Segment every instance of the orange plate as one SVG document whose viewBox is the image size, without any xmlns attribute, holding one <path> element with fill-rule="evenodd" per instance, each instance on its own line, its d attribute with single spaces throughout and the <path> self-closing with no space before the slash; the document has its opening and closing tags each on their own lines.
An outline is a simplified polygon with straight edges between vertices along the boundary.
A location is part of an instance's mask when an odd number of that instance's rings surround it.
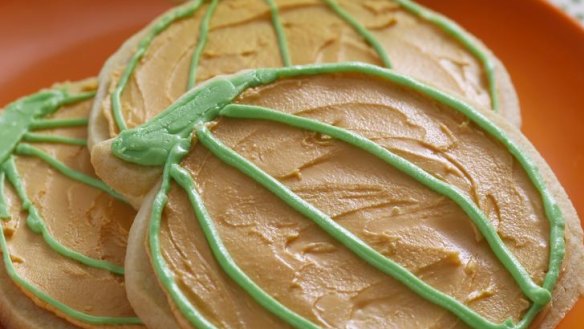
<svg viewBox="0 0 584 329">
<path fill-rule="evenodd" d="M 422 3 L 453 18 L 485 42 L 506 65 L 517 88 L 522 105 L 523 130 L 547 160 L 563 184 L 580 214 L 584 214 L 584 30 L 575 22 L 542 0 L 418 0 Z M 42 1 L 36 0 L 0 0 L 0 104 L 5 104 L 11 100 L 50 85 L 55 81 L 74 80 L 96 75 L 105 59 L 130 35 L 172 4 L 169 0 L 107 0 L 95 1 L 61 0 Z M 581 300 L 558 328 L 584 328 L 584 300 Z"/>
</svg>

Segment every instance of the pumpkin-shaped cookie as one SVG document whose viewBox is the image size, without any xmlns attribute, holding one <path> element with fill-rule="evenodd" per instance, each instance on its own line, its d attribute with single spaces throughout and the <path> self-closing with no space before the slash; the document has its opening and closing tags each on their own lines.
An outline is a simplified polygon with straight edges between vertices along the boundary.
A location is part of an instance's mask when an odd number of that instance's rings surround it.
<svg viewBox="0 0 584 329">
<path fill-rule="evenodd" d="M 126 297 L 123 266 L 128 234 L 135 211 L 124 202 L 122 197 L 96 178 L 90 163 L 86 142 L 88 117 L 96 86 L 95 80 L 61 85 L 18 100 L 0 111 L 0 214 L 2 229 L 0 240 L 2 259 L 0 267 L 0 327 L 8 329 L 35 329 L 104 328 L 129 329 L 143 328 L 140 321 L 135 315 Z"/>
<path fill-rule="evenodd" d="M 409 0 L 203 0 L 189 2 L 166 13 L 127 42 L 106 64 L 100 75 L 100 89 L 93 109 L 89 140 L 91 148 L 99 147 L 92 159 L 98 175 L 138 207 L 160 173 L 142 173 L 154 179 L 143 179 L 131 186 L 118 186 L 117 166 L 102 160 L 109 149 L 109 143 L 100 144 L 117 135 L 121 130 L 139 126 L 166 108 L 192 86 L 218 75 L 235 73 L 243 69 L 337 62 L 358 61 L 388 67 L 464 99 L 478 109 L 497 112 L 518 126 L 520 119 L 517 98 L 505 69 L 486 47 L 450 20 Z"/>
<path fill-rule="evenodd" d="M 549 329 L 559 322 L 582 292 L 583 256 L 582 233 L 576 212 L 548 166 L 516 128 L 490 112 L 484 113 L 436 89 L 388 70 L 364 64 L 349 63 L 252 70 L 211 80 L 194 89 L 144 125 L 124 131 L 112 142 L 112 151 L 120 161 L 164 169 L 161 182 L 146 199 L 131 230 L 127 259 L 128 295 L 137 313 L 152 328 L 281 328 L 526 328 L 531 325 Z"/>
</svg>

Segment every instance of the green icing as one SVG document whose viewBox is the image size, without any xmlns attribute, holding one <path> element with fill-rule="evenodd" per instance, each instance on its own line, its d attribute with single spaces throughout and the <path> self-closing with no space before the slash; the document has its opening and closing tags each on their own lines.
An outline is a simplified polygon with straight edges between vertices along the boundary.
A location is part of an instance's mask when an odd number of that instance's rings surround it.
<svg viewBox="0 0 584 329">
<path fill-rule="evenodd" d="M 155 37 L 165 30 L 175 22 L 189 16 L 193 15 L 202 1 L 195 1 L 189 3 L 185 6 L 176 9 L 164 16 L 152 26 L 150 30 L 140 42 L 136 51 L 128 63 L 111 95 L 111 102 L 114 119 L 119 130 L 122 131 L 128 128 L 123 116 L 121 102 L 121 96 L 130 78 L 136 67 L 145 54 Z"/>
<path fill-rule="evenodd" d="M 179 99 L 167 110 L 156 115 L 154 119 L 137 128 L 122 131 L 114 141 L 112 147 L 112 151 L 116 156 L 129 162 L 149 166 L 160 166 L 165 164 L 173 146 L 181 142 L 189 141 L 192 133 L 192 128 L 197 122 L 202 120 L 209 121 L 213 119 L 221 108 L 246 89 L 261 83 L 256 79 L 262 79 L 258 73 L 250 72 L 231 79 L 220 77 L 205 82 L 205 88 L 196 88 Z"/>
<path fill-rule="evenodd" d="M 384 66 L 388 68 L 392 68 L 392 65 L 388 55 L 383 46 L 373 35 L 366 27 L 359 22 L 353 17 L 345 10 L 334 0 L 323 0 L 332 10 L 348 24 L 352 26 L 356 32 L 362 36 L 365 41 L 371 45 L 376 52 L 380 58 Z"/>
<path fill-rule="evenodd" d="M 357 255 L 390 276 L 394 277 L 424 298 L 449 310 L 470 326 L 478 328 L 494 329 L 511 328 L 520 329 L 527 328 L 537 314 L 548 301 L 558 278 L 564 254 L 564 220 L 558 206 L 534 164 L 505 133 L 477 110 L 438 90 L 396 73 L 375 66 L 359 63 L 338 63 L 255 70 L 228 77 L 216 78 L 189 92 L 166 110 L 144 125 L 121 133 L 113 143 L 112 152 L 117 156 L 127 161 L 144 165 L 164 165 L 163 183 L 153 204 L 149 235 L 150 246 L 154 268 L 164 286 L 180 309 L 194 325 L 201 321 L 205 321 L 180 291 L 162 257 L 159 239 L 161 215 L 166 202 L 173 171 L 179 170 L 178 164 L 188 150 L 194 131 L 201 143 L 223 161 L 237 168 L 271 191 L 305 216 L 314 220 L 325 230 Z M 338 225 L 324 214 L 291 192 L 287 188 L 251 163 L 223 145 L 204 128 L 204 124 L 221 115 L 258 118 L 278 121 L 300 128 L 322 132 L 361 148 L 377 156 L 421 182 L 430 188 L 451 198 L 468 214 L 485 236 L 493 250 L 516 280 L 523 291 L 534 302 L 522 320 L 516 324 L 509 320 L 501 324 L 493 324 L 456 300 L 434 289 L 390 260 L 379 254 L 365 243 Z M 542 198 L 546 215 L 550 224 L 550 255 L 549 268 L 542 287 L 536 286 L 520 265 L 505 248 L 478 208 L 456 190 L 363 137 L 343 129 L 299 117 L 283 115 L 268 109 L 228 105 L 246 89 L 268 84 L 278 79 L 343 72 L 364 74 L 387 80 L 399 86 L 416 91 L 459 112 L 505 146 L 524 169 Z M 200 200 L 193 193 L 190 197 L 196 211 Z M 183 188 L 193 187 L 179 177 Z M 199 221 L 207 221 L 201 215 L 201 207 L 197 213 Z M 285 320 L 292 324 L 292 317 Z"/>
<path fill-rule="evenodd" d="M 117 275 L 124 275 L 123 267 L 107 261 L 91 258 L 73 250 L 59 243 L 51 233 L 39 212 L 27 195 L 24 185 L 16 167 L 13 154 L 38 157 L 65 176 L 101 190 L 123 201 L 125 199 L 102 182 L 68 167 L 44 152 L 26 144 L 21 144 L 20 141 L 47 143 L 58 143 L 78 145 L 86 145 L 85 140 L 60 136 L 31 133 L 30 130 L 38 130 L 70 127 L 85 126 L 89 121 L 85 118 L 63 119 L 44 119 L 64 106 L 73 104 L 93 98 L 95 92 L 87 92 L 70 95 L 66 89 L 54 89 L 37 93 L 19 100 L 9 105 L 0 114 L 0 219 L 5 220 L 10 220 L 10 211 L 4 191 L 5 185 L 5 177 L 13 187 L 22 204 L 22 208 L 28 213 L 26 224 L 29 229 L 36 234 L 41 235 L 46 244 L 59 254 L 81 264 L 108 271 Z M 10 257 L 10 252 L 3 232 L 1 233 L 0 242 L 4 263 L 8 274 L 12 280 L 44 302 L 51 305 L 67 316 L 87 323 L 99 325 L 123 325 L 142 324 L 138 317 L 118 317 L 94 316 L 74 309 L 51 297 L 34 285 L 23 278 L 18 274 Z"/>
<path fill-rule="evenodd" d="M 31 133 L 30 132 L 23 135 L 22 140 L 26 142 L 39 143 L 57 143 L 74 145 L 81 146 L 86 146 L 88 142 L 84 139 L 66 137 L 47 134 L 43 134 Z"/>
<path fill-rule="evenodd" d="M 279 49 L 280 51 L 282 62 L 284 66 L 291 66 L 292 62 L 289 50 L 288 48 L 286 35 L 281 20 L 279 12 L 277 5 L 274 0 L 265 0 L 270 8 L 272 19 L 272 23 L 277 36 Z"/>
<path fill-rule="evenodd" d="M 32 121 L 32 122 L 29 128 L 31 130 L 40 130 L 58 128 L 72 127 L 87 126 L 89 121 L 87 118 L 75 118 L 71 119 L 40 119 Z"/>
<path fill-rule="evenodd" d="M 0 170 L 0 219 L 3 220 L 9 220 L 10 218 L 10 214 L 4 191 L 5 186 L 4 185 L 5 179 L 5 175 L 4 171 Z"/>
<path fill-rule="evenodd" d="M 191 60 L 191 68 L 189 74 L 188 82 L 188 86 L 187 90 L 193 88 L 196 82 L 196 77 L 199 64 L 203 51 L 207 43 L 208 38 L 209 26 L 210 20 L 216 9 L 218 5 L 218 0 L 213 0 L 209 5 L 207 10 L 200 23 L 198 39 L 196 47 Z M 201 5 L 202 1 L 198 1 L 197 8 Z"/>
</svg>

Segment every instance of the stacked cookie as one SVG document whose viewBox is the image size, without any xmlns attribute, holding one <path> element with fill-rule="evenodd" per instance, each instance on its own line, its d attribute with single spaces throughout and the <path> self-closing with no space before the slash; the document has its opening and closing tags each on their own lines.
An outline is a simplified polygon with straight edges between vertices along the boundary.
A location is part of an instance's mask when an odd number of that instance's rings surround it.
<svg viewBox="0 0 584 329">
<path fill-rule="evenodd" d="M 189 1 L 162 15 L 124 44 L 106 63 L 97 81 L 62 84 L 9 104 L 0 114 L 0 215 L 3 219 L 0 320 L 7 328 L 462 328 L 553 328 L 582 294 L 584 257 L 580 222 L 566 194 L 543 159 L 519 131 L 520 112 L 513 86 L 503 66 L 485 46 L 450 20 L 409 0 L 349 1 L 284 0 L 224 1 Z"/>
</svg>

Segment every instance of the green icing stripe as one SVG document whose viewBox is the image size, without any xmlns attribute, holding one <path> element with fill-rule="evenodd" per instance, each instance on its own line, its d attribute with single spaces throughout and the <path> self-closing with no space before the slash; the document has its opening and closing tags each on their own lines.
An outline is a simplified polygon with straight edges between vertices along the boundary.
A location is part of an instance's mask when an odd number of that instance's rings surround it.
<svg viewBox="0 0 584 329">
<path fill-rule="evenodd" d="M 6 200 L 5 191 L 4 193 L 5 185 L 5 175 L 4 171 L 0 169 L 0 219 L 3 220 L 9 220 L 10 218 L 10 214 Z"/>
<path fill-rule="evenodd" d="M 283 65 L 286 66 L 291 66 L 292 62 L 290 54 L 288 47 L 286 35 L 283 26 L 277 5 L 274 0 L 265 0 L 270 8 L 272 19 L 273 26 L 277 36 L 280 53 Z"/>
<path fill-rule="evenodd" d="M 64 106 L 76 104 L 80 102 L 85 101 L 91 99 L 95 97 L 96 93 L 95 91 L 82 92 L 77 94 L 71 95 L 69 95 L 67 91 L 63 90 L 66 96 L 60 105 L 55 110 L 55 111 L 59 109 Z"/>
<path fill-rule="evenodd" d="M 377 144 L 362 136 L 345 129 L 326 124 L 318 121 L 288 114 L 270 109 L 255 106 L 230 104 L 220 111 L 220 115 L 236 118 L 269 120 L 299 128 L 317 132 L 327 135 L 345 142 L 363 150 L 375 156 L 434 191 L 447 197 L 456 203 L 471 219 L 488 243 L 492 250 L 520 287 L 526 296 L 537 304 L 547 304 L 551 298 L 549 291 L 537 285 L 531 278 L 529 274 L 507 248 L 486 216 L 471 200 L 455 187 L 436 178 L 411 162 L 389 151 Z"/>
<path fill-rule="evenodd" d="M 175 145 L 169 153 L 167 161 L 164 167 L 161 184 L 153 202 L 151 210 L 151 220 L 148 233 L 148 245 L 153 268 L 159 281 L 169 295 L 175 303 L 178 309 L 190 323 L 199 329 L 213 329 L 216 327 L 204 317 L 194 306 L 190 304 L 188 297 L 183 294 L 179 285 L 175 282 L 173 273 L 169 269 L 161 252 L 160 239 L 159 235 L 163 210 L 168 200 L 168 194 L 170 187 L 171 177 L 170 177 L 172 166 L 179 163 L 187 153 L 190 146 L 190 140 L 185 140 Z"/>
<path fill-rule="evenodd" d="M 197 73 L 201 56 L 206 45 L 208 40 L 208 37 L 210 21 L 218 5 L 218 0 L 212 0 L 207 9 L 207 10 L 200 23 L 198 39 L 197 44 L 192 57 L 191 62 L 191 68 L 189 73 L 188 82 L 188 86 L 187 90 L 191 89 L 195 86 Z M 195 10 L 201 5 L 202 1 L 198 1 Z"/>
<path fill-rule="evenodd" d="M 71 168 L 42 151 L 28 144 L 18 144 L 15 150 L 16 154 L 37 157 L 45 162 L 65 176 L 90 186 L 100 190 L 119 200 L 119 201 L 126 202 L 123 196 L 101 181 Z"/>
<path fill-rule="evenodd" d="M 144 125 L 124 132 L 117 138 L 112 147 L 112 152 L 121 159 L 138 164 L 149 165 L 165 164 L 165 168 L 173 164 L 177 164 L 180 158 L 171 158 L 171 151 L 177 145 L 190 145 L 191 133 L 195 127 L 216 118 L 220 110 L 231 102 L 246 89 L 268 84 L 280 79 L 324 74 L 347 73 L 359 73 L 390 81 L 399 86 L 413 90 L 433 99 L 461 113 L 495 139 L 502 143 L 524 169 L 542 198 L 546 216 L 550 224 L 550 256 L 549 267 L 543 286 L 547 291 L 552 291 L 558 279 L 565 250 L 564 231 L 564 220 L 558 205 L 547 188 L 535 165 L 504 132 L 478 111 L 447 94 L 409 78 L 375 66 L 361 63 L 337 63 L 254 70 L 229 77 L 217 78 L 185 95 L 166 110 Z M 509 328 L 522 329 L 527 328 L 544 305 L 533 303 L 523 319 L 516 325 L 508 321 L 494 326 L 482 317 L 479 322 L 473 322 L 472 326 L 479 328 Z M 150 239 L 158 239 L 156 233 L 159 229 L 153 220 Z M 153 258 L 160 257 L 160 249 L 151 248 Z M 266 173 L 249 171 L 260 176 L 266 175 L 266 182 L 270 177 Z M 158 264 L 160 272 L 170 271 L 162 264 Z M 534 299 L 541 301 L 546 299 L 544 293 Z M 231 160 L 238 158 L 238 154 L 230 154 Z M 159 197 L 166 198 L 166 192 L 161 191 Z M 171 274 L 167 273 L 166 280 L 172 280 Z M 158 203 L 154 208 L 165 206 Z M 162 213 L 162 208 L 157 210 Z"/>
<path fill-rule="evenodd" d="M 196 1 L 182 7 L 177 8 L 161 18 L 160 20 L 155 23 L 147 34 L 140 42 L 135 53 L 127 64 L 121 77 L 111 95 L 111 102 L 114 119 L 119 130 L 122 131 L 128 129 L 122 113 L 121 96 L 132 74 L 148 48 L 156 36 L 165 30 L 176 21 L 180 20 L 186 17 L 193 15 L 202 1 Z"/>
<path fill-rule="evenodd" d="M 13 156 L 2 164 L 2 169 L 6 174 L 9 181 L 16 191 L 22 203 L 22 208 L 28 212 L 28 216 L 26 222 L 29 229 L 36 234 L 40 234 L 49 246 L 58 253 L 82 264 L 93 267 L 106 270 L 119 275 L 124 275 L 124 268 L 109 262 L 92 258 L 77 252 L 61 244 L 53 237 L 37 209 L 28 197 L 24 186 L 16 167 Z"/>
<path fill-rule="evenodd" d="M 174 164 L 171 168 L 171 174 L 174 179 L 184 190 L 187 194 L 206 239 L 215 258 L 225 273 L 253 298 L 256 302 L 294 328 L 304 328 L 319 329 L 317 325 L 290 310 L 268 294 L 241 270 L 235 261 L 230 255 L 226 247 L 223 243 L 211 217 L 205 207 L 202 198 L 196 190 L 195 184 L 189 173 L 178 165 Z"/>
<path fill-rule="evenodd" d="M 43 134 L 29 133 L 25 133 L 21 139 L 26 142 L 37 143 L 57 143 L 73 145 L 82 146 L 86 146 L 88 142 L 84 139 L 74 138 L 53 135 Z"/>
<path fill-rule="evenodd" d="M 381 44 L 366 27 L 359 22 L 353 17 L 345 10 L 334 0 L 323 0 L 332 10 L 348 24 L 352 26 L 356 32 L 360 34 L 365 41 L 375 50 L 384 66 L 388 68 L 392 68 L 392 65 L 388 55 L 384 48 Z"/>
<path fill-rule="evenodd" d="M 32 121 L 29 127 L 30 130 L 39 130 L 59 128 L 72 127 L 87 126 L 89 120 L 86 118 L 74 118 L 72 119 L 41 119 Z"/>
<path fill-rule="evenodd" d="M 48 295 L 40 289 L 23 278 L 19 275 L 11 259 L 9 250 L 3 230 L 0 230 L 0 249 L 2 252 L 3 261 L 9 277 L 15 282 L 29 291 L 42 301 L 53 306 L 63 313 L 70 317 L 90 324 L 101 325 L 137 325 L 142 324 L 141 320 L 135 317 L 108 317 L 94 316 L 74 309 Z"/>
<path fill-rule="evenodd" d="M 393 0 L 407 11 L 423 19 L 432 23 L 457 40 L 476 58 L 480 61 L 485 71 L 493 110 L 499 112 L 499 99 L 497 91 L 495 67 L 495 64 L 486 51 L 480 46 L 476 40 L 457 24 L 441 15 L 427 9 L 411 0 Z"/>
</svg>

